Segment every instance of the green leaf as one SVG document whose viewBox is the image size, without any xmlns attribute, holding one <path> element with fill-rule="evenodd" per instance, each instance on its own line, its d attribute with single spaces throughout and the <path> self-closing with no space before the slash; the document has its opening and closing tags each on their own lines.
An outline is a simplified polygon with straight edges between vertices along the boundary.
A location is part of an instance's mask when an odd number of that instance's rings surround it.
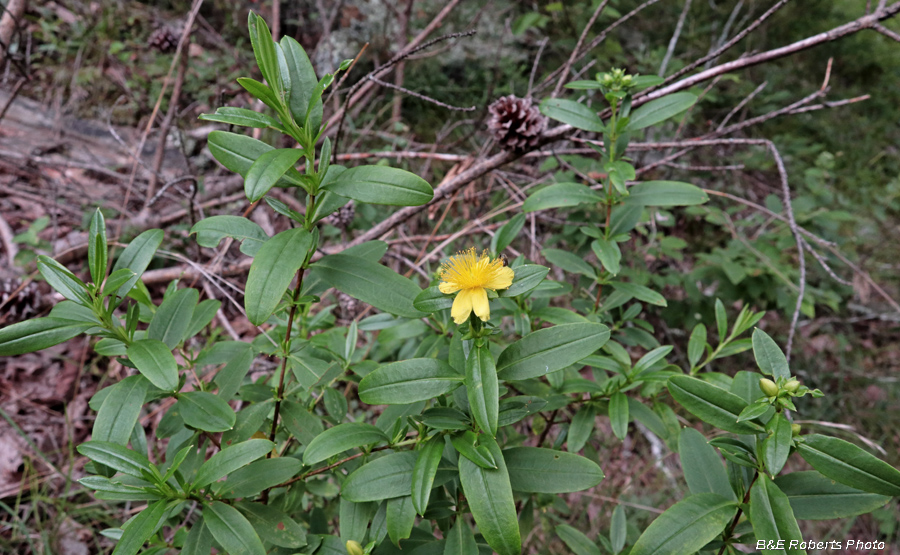
<svg viewBox="0 0 900 555">
<path fill-rule="evenodd" d="M 489 449 L 498 465 L 498 469 L 484 469 L 464 457 L 459 460 L 459 478 L 475 521 L 488 544 L 500 555 L 519 555 L 521 551 L 521 542 L 515 504 L 510 483 L 510 478 L 499 447 L 493 439 L 485 436 L 482 443 Z"/>
<path fill-rule="evenodd" d="M 219 501 L 213 501 L 203 513 L 205 523 L 213 537 L 224 549 L 226 553 L 246 555 L 265 555 L 266 551 L 257 533 L 247 519 L 236 509 Z"/>
<path fill-rule="evenodd" d="M 424 442 L 418 452 L 412 475 L 412 502 L 418 515 L 424 515 L 427 508 L 433 483 L 445 444 L 442 436 L 439 434 Z"/>
<path fill-rule="evenodd" d="M 638 539 L 629 553 L 633 555 L 666 555 L 678 553 L 694 553 L 718 536 L 730 522 L 735 512 L 737 503 L 714 493 L 703 493 L 690 496 L 672 506 L 653 521 Z"/>
<path fill-rule="evenodd" d="M 514 297 L 531 291 L 541 284 L 545 277 L 549 273 L 549 268 L 539 265 L 527 264 L 513 268 L 514 272 L 514 277 L 513 282 L 509 288 L 498 292 L 499 297 Z"/>
<path fill-rule="evenodd" d="M 491 240 L 491 250 L 498 255 L 503 252 L 518 235 L 524 225 L 526 216 L 521 213 L 514 216 L 497 230 Z"/>
<path fill-rule="evenodd" d="M 91 323 L 86 323 L 50 317 L 32 319 L 6 326 L 0 330 L 0 357 L 20 355 L 45 349 L 64 342 L 83 333 L 95 325 Z"/>
<path fill-rule="evenodd" d="M 240 252 L 248 256 L 254 256 L 269 238 L 259 225 L 244 217 L 228 215 L 219 215 L 205 218 L 191 228 L 190 234 L 197 234 L 197 243 L 202 247 L 216 248 L 224 237 L 230 237 L 241 242 Z"/>
<path fill-rule="evenodd" d="M 497 365 L 498 376 L 505 380 L 522 380 L 541 376 L 564 368 L 588 356 L 604 345 L 609 338 L 610 332 L 605 325 L 593 323 L 575 323 L 560 325 L 536 331 L 511 344 L 500 354 Z"/>
<path fill-rule="evenodd" d="M 366 203 L 402 206 L 419 206 L 427 203 L 432 200 L 433 190 L 427 181 L 418 176 L 407 171 L 385 166 L 374 166 L 368 165 L 348 169 L 342 173 L 333 181 L 322 187 L 338 195 Z"/>
<path fill-rule="evenodd" d="M 125 525 L 122 536 L 116 545 L 112 555 L 136 555 L 143 545 L 160 527 L 166 508 L 167 500 L 160 500 L 146 508 Z"/>
<path fill-rule="evenodd" d="M 617 392 L 610 397 L 608 412 L 611 426 L 616 437 L 622 440 L 627 435 L 627 431 L 629 419 L 629 408 L 627 396 L 621 392 Z"/>
<path fill-rule="evenodd" d="M 303 155 L 303 151 L 298 149 L 276 149 L 267 152 L 258 157 L 253 163 L 246 174 L 244 190 L 249 201 L 255 202 L 261 199 L 277 183 L 280 178 L 294 166 Z"/>
<path fill-rule="evenodd" d="M 339 518 L 338 522 L 340 531 L 340 537 L 342 542 L 353 541 L 364 543 L 368 531 L 369 525 L 379 508 L 379 504 L 373 502 L 359 503 L 354 503 L 342 497 L 339 503 Z"/>
<path fill-rule="evenodd" d="M 486 346 L 476 346 L 469 354 L 466 363 L 466 372 L 465 381 L 471 413 L 480 429 L 488 433 L 493 437 L 496 436 L 498 423 L 499 401 L 499 387 L 494 359 L 489 350 Z"/>
<path fill-rule="evenodd" d="M 387 501 L 386 519 L 388 534 L 394 545 L 399 546 L 401 540 L 409 538 L 415 521 L 416 513 L 411 499 L 409 495 L 401 497 L 393 498 Z"/>
<path fill-rule="evenodd" d="M 235 80 L 254 97 L 260 100 L 267 106 L 278 112 L 282 112 L 282 106 L 275 92 L 268 86 L 251 78 L 240 77 Z"/>
<path fill-rule="evenodd" d="M 443 360 L 427 358 L 416 358 L 393 363 L 382 366 L 367 375 L 359 382 L 359 399 L 370 405 L 385 404 L 405 404 L 427 400 L 451 392 L 462 384 L 465 378 Z"/>
<path fill-rule="evenodd" d="M 296 476 L 302 468 L 302 464 L 298 459 L 291 457 L 277 457 L 258 460 L 231 473 L 228 477 L 217 489 L 217 494 L 227 499 L 243 498 L 256 496 L 265 489 L 276 486 Z"/>
<path fill-rule="evenodd" d="M 221 164 L 231 171 L 246 177 L 254 161 L 267 152 L 274 150 L 272 146 L 247 136 L 223 131 L 214 131 L 209 133 L 207 145 L 211 153 Z M 307 188 L 307 184 L 301 174 L 294 169 L 290 169 L 275 185 Z"/>
<path fill-rule="evenodd" d="M 284 230 L 264 243 L 257 253 L 251 265 L 247 280 L 244 303 L 248 319 L 255 325 L 260 325 L 268 319 L 277 307 L 298 270 L 303 264 L 312 245 L 312 234 L 301 228 Z"/>
<path fill-rule="evenodd" d="M 769 434 L 767 438 L 763 441 L 763 459 L 765 463 L 767 472 L 772 476 L 779 474 L 787 460 L 792 446 L 792 433 L 791 424 L 782 413 L 777 413 L 766 423 L 766 429 Z"/>
<path fill-rule="evenodd" d="M 580 407 L 572 419 L 567 436 L 567 449 L 569 452 L 576 453 L 584 447 L 594 429 L 597 410 L 595 405 L 587 403 Z"/>
<path fill-rule="evenodd" d="M 209 555 L 212 550 L 212 536 L 202 517 L 191 526 L 181 551 L 181 555 Z"/>
<path fill-rule="evenodd" d="M 97 414 L 92 433 L 92 439 L 114 443 L 125 446 L 128 442 L 141 411 L 149 382 L 142 376 L 130 376 L 111 386 Z"/>
<path fill-rule="evenodd" d="M 277 546 L 289 548 L 298 548 L 306 545 L 307 541 L 304 528 L 282 511 L 274 506 L 245 501 L 236 504 L 237 509 L 242 513 L 251 524 L 261 539 Z"/>
<path fill-rule="evenodd" d="M 578 90 L 588 90 L 599 89 L 603 87 L 598 81 L 594 80 L 576 80 L 565 84 L 563 88 Z"/>
<path fill-rule="evenodd" d="M 130 475 L 143 479 L 144 473 L 150 471 L 150 463 L 147 457 L 125 447 L 114 443 L 93 440 L 83 443 L 77 447 L 78 452 L 93 461 Z"/>
<path fill-rule="evenodd" d="M 429 314 L 452 307 L 454 297 L 441 292 L 438 286 L 430 286 L 417 295 L 412 304 L 416 310 Z"/>
<path fill-rule="evenodd" d="M 290 110 L 295 120 L 302 123 L 308 110 L 313 90 L 316 86 L 318 79 L 306 53 L 300 44 L 291 37 L 285 36 L 280 42 L 291 81 Z M 322 118 L 322 103 L 320 98 L 311 112 L 318 117 L 311 118 L 317 128 Z M 311 132 L 318 132 L 315 128 Z"/>
<path fill-rule="evenodd" d="M 727 337 L 727 317 L 724 305 L 721 300 L 717 298 L 715 304 L 715 314 L 719 344 L 724 343 Z"/>
<path fill-rule="evenodd" d="M 675 376 L 668 379 L 668 388 L 673 398 L 687 410 L 702 420 L 723 430 L 738 434 L 752 434 L 762 431 L 763 427 L 753 422 L 737 422 L 738 417 L 747 404 L 742 398 L 723 389 L 693 377 L 685 376 Z"/>
<path fill-rule="evenodd" d="M 107 237 L 104 217 L 99 208 L 95 212 L 91 220 L 89 228 L 88 249 L 88 263 L 92 281 L 96 284 L 102 283 L 106 275 L 107 261 L 108 254 L 107 245 Z"/>
<path fill-rule="evenodd" d="M 102 295 L 104 298 L 118 292 L 121 287 L 130 282 L 130 287 L 132 287 L 140 277 L 131 270 L 126 268 L 113 272 L 107 277 L 102 290 Z"/>
<path fill-rule="evenodd" d="M 308 445 L 318 435 L 324 431 L 324 427 L 321 420 L 312 414 L 303 406 L 292 401 L 284 401 L 281 406 L 282 420 L 285 426 L 295 437 L 301 445 Z"/>
<path fill-rule="evenodd" d="M 70 300 L 86 306 L 91 306 L 91 301 L 88 292 L 86 284 L 78 278 L 70 271 L 55 260 L 45 255 L 39 255 L 37 265 L 38 269 L 43 277 L 51 287 L 66 298 Z"/>
<path fill-rule="evenodd" d="M 479 550 L 473 533 L 471 529 L 464 519 L 458 517 L 446 537 L 446 541 L 442 555 L 479 555 Z"/>
<path fill-rule="evenodd" d="M 614 555 L 621 552 L 625 544 L 627 537 L 627 526 L 626 517 L 623 505 L 618 504 L 614 510 L 612 515 L 610 529 L 610 541 Z"/>
<path fill-rule="evenodd" d="M 778 378 L 789 379 L 791 376 L 787 360 L 783 352 L 774 340 L 767 334 L 756 327 L 752 335 L 753 353 L 758 366 L 763 373 Z"/>
<path fill-rule="evenodd" d="M 805 551 L 796 546 L 803 539 L 796 520 L 794 516 L 787 496 L 764 474 L 759 474 L 757 479 L 750 492 L 750 505 L 749 514 L 755 537 L 761 539 L 765 539 L 767 544 L 771 541 L 777 543 L 783 539 L 784 548 L 778 549 L 761 549 L 763 555 L 800 554 L 805 555 Z M 795 547 L 791 547 L 793 539 Z"/>
<path fill-rule="evenodd" d="M 464 457 L 483 468 L 492 469 L 498 468 L 497 463 L 489 449 L 483 445 L 477 444 L 479 436 L 469 429 L 461 434 L 454 434 L 451 438 L 451 442 L 455 449 Z"/>
<path fill-rule="evenodd" d="M 632 131 L 643 129 L 661 122 L 683 112 L 692 106 L 697 100 L 697 96 L 692 93 L 682 92 L 668 95 L 651 101 L 633 110 L 630 115 L 627 130 Z"/>
<path fill-rule="evenodd" d="M 549 449 L 532 447 L 514 447 L 503 451 L 503 455 L 508 471 L 512 489 L 516 491 L 531 493 L 547 493 L 552 494 L 576 492 L 588 489 L 600 483 L 605 476 L 597 464 L 587 458 L 574 454 Z"/>
<path fill-rule="evenodd" d="M 666 300 L 661 294 L 646 287 L 638 284 L 613 281 L 609 284 L 616 290 L 624 293 L 639 300 L 653 305 L 665 307 L 667 304 Z"/>
<path fill-rule="evenodd" d="M 764 414 L 771 408 L 771 404 L 769 403 L 768 398 L 764 397 L 753 402 L 743 409 L 737 420 L 739 422 L 756 419 Z"/>
<path fill-rule="evenodd" d="M 167 392 L 174 392 L 179 384 L 179 375 L 176 361 L 169 347 L 159 339 L 146 339 L 133 342 L 126 351 L 128 357 L 142 375 L 148 379 L 153 385 Z"/>
<path fill-rule="evenodd" d="M 164 237 L 163 231 L 158 229 L 152 229 L 144 232 L 133 239 L 118 258 L 112 269 L 112 273 L 124 269 L 129 269 L 137 275 L 132 282 L 127 282 L 118 289 L 116 295 L 120 297 L 125 297 L 149 265 L 156 251 L 159 247 Z"/>
<path fill-rule="evenodd" d="M 265 80 L 275 91 L 283 87 L 273 40 L 270 32 L 263 18 L 251 12 L 248 17 L 248 25 L 252 48 L 259 68 Z"/>
<path fill-rule="evenodd" d="M 555 208 L 571 207 L 583 204 L 596 204 L 604 200 L 604 197 L 587 186 L 579 183 L 557 183 L 541 189 L 529 196 L 522 206 L 522 210 L 526 213 Z"/>
<path fill-rule="evenodd" d="M 598 238 L 591 243 L 592 249 L 605 270 L 612 275 L 617 275 L 620 271 L 621 252 L 617 243 L 613 241 L 609 241 L 602 238 Z"/>
<path fill-rule="evenodd" d="M 233 428 L 236 420 L 236 414 L 222 397 L 204 391 L 192 391 L 179 395 L 178 403 L 181 415 L 186 425 L 196 429 L 211 432 L 223 432 Z"/>
<path fill-rule="evenodd" d="M 275 444 L 267 439 L 251 439 L 246 441 L 226 447 L 202 464 L 198 470 L 192 484 L 195 490 L 204 487 L 264 456 L 271 451 Z"/>
<path fill-rule="evenodd" d="M 575 273 L 584 275 L 594 280 L 597 276 L 597 269 L 590 265 L 581 257 L 571 252 L 559 249 L 549 249 L 542 249 L 542 253 L 549 262 L 569 273 Z"/>
<path fill-rule="evenodd" d="M 688 357 L 689 363 L 693 369 L 700 360 L 706 350 L 707 340 L 707 330 L 705 325 L 701 323 L 695 326 L 691 334 L 688 344 Z"/>
<path fill-rule="evenodd" d="M 736 500 L 735 494 L 730 484 L 725 466 L 723 461 L 701 433 L 692 428 L 682 428 L 679 439 L 678 450 L 685 479 L 692 494 L 709 493 L 714 493 L 726 498 Z"/>
<path fill-rule="evenodd" d="M 310 266 L 317 270 L 322 280 L 339 290 L 355 298 L 386 312 L 409 318 L 420 318 L 426 315 L 415 309 L 413 303 L 422 290 L 412 281 L 377 263 L 358 256 L 343 254 L 334 254 L 322 258 Z"/>
<path fill-rule="evenodd" d="M 578 530 L 568 525 L 560 525 L 555 528 L 556 533 L 569 548 L 574 555 L 601 555 L 599 548 L 584 534 Z"/>
<path fill-rule="evenodd" d="M 157 310 L 147 329 L 147 339 L 161 341 L 171 350 L 178 346 L 183 340 L 190 325 L 192 316 L 199 299 L 199 291 L 193 288 L 179 289 L 166 297 Z"/>
<path fill-rule="evenodd" d="M 410 451 L 404 451 L 387 455 L 366 463 L 348 476 L 343 483 L 341 495 L 345 498 L 356 503 L 380 500 L 409 495 L 412 490 L 412 477 L 417 457 L 417 453 Z M 445 467 L 441 464 L 436 475 L 434 486 L 438 486 L 455 476 L 455 467 Z"/>
<path fill-rule="evenodd" d="M 218 108 L 214 114 L 203 114 L 199 116 L 200 120 L 217 122 L 253 128 L 264 128 L 283 129 L 278 121 L 270 116 L 249 109 L 223 106 Z"/>
<path fill-rule="evenodd" d="M 305 464 L 311 466 L 350 449 L 390 440 L 385 433 L 373 425 L 361 423 L 344 423 L 324 431 L 311 441 L 304 452 L 303 460 Z"/>
<path fill-rule="evenodd" d="M 777 477 L 774 482 L 783 493 L 788 497 L 793 513 L 798 520 L 828 520 L 851 517 L 872 512 L 890 501 L 891 497 L 869 493 L 837 483 L 816 471 L 800 471 Z"/>
<path fill-rule="evenodd" d="M 629 196 L 623 201 L 627 205 L 650 206 L 662 207 L 699 205 L 708 202 L 708 195 L 699 187 L 686 183 L 671 181 L 647 181 L 635 185 L 629 188 Z"/>
<path fill-rule="evenodd" d="M 815 434 L 802 436 L 803 441 L 796 446 L 803 458 L 816 470 L 825 476 L 843 484 L 857 489 L 881 495 L 900 496 L 900 471 L 857 446 L 841 439 Z"/>
<path fill-rule="evenodd" d="M 206 299 L 197 304 L 192 313 L 188 328 L 182 340 L 186 340 L 198 334 L 207 326 L 211 323 L 217 312 L 221 308 L 222 302 L 216 299 Z"/>
<path fill-rule="evenodd" d="M 606 130 L 601 120 L 593 110 L 583 104 L 571 100 L 555 98 L 550 98 L 541 102 L 540 107 L 540 111 L 545 115 L 553 119 L 583 130 L 601 133 Z"/>
</svg>

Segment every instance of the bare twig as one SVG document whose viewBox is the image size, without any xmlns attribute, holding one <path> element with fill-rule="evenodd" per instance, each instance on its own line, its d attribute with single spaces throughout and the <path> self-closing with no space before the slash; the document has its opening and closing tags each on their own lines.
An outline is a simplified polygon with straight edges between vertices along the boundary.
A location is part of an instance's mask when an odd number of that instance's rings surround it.
<svg viewBox="0 0 900 555">
<path fill-rule="evenodd" d="M 671 38 L 665 55 L 662 62 L 658 74 L 660 78 L 664 76 L 669 62 L 673 54 L 681 33 L 685 21 L 691 6 L 692 0 L 685 0 L 684 7 L 677 22 L 675 30 Z"/>
<path fill-rule="evenodd" d="M 16 32 L 19 28 L 24 26 L 20 25 L 26 9 L 27 0 L 9 0 L 4 8 L 0 17 L 0 68 L 4 67 L 9 47 Z"/>
<path fill-rule="evenodd" d="M 476 106 L 466 107 L 459 107 L 448 104 L 427 96 L 423 94 L 415 92 L 398 85 L 382 81 L 374 77 L 370 76 L 368 80 L 387 88 L 390 88 L 406 94 L 445 108 L 451 110 L 469 112 L 474 111 L 478 108 Z"/>
<path fill-rule="evenodd" d="M 580 49 L 584 42 L 587 35 L 599 16 L 607 5 L 610 0 L 602 0 L 591 16 L 570 55 L 563 67 L 558 81 L 550 97 L 555 97 L 559 94 L 573 64 L 578 57 Z"/>
</svg>

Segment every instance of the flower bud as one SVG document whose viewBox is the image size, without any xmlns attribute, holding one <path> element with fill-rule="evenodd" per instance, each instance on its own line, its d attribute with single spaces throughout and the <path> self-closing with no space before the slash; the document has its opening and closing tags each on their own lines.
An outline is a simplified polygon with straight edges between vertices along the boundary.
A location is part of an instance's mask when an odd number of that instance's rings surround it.
<svg viewBox="0 0 900 555">
<path fill-rule="evenodd" d="M 771 397 L 777 396 L 779 389 L 775 382 L 767 378 L 761 378 L 759 381 L 759 386 L 762 391 L 766 396 Z"/>
<path fill-rule="evenodd" d="M 794 437 L 796 437 L 800 435 L 801 428 L 801 424 L 793 424 L 791 425 L 792 435 Z"/>
<path fill-rule="evenodd" d="M 359 542 L 352 540 L 348 540 L 345 545 L 348 555 L 364 555 L 364 550 Z"/>
<path fill-rule="evenodd" d="M 797 392 L 801 384 L 798 380 L 792 378 L 787 382 L 785 383 L 784 388 L 787 392 L 793 393 Z"/>
</svg>

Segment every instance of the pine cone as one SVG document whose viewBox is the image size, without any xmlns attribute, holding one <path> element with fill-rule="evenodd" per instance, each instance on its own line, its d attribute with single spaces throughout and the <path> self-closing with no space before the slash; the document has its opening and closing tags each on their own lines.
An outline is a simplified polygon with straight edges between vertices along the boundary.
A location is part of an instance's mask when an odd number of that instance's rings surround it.
<svg viewBox="0 0 900 555">
<path fill-rule="evenodd" d="M 152 32 L 148 39 L 148 46 L 157 50 L 163 53 L 170 53 L 176 51 L 180 36 L 176 29 L 168 25 L 164 25 Z"/>
<path fill-rule="evenodd" d="M 0 322 L 7 325 L 23 321 L 40 313 L 45 309 L 46 302 L 36 282 L 30 282 L 20 291 L 16 292 L 21 285 L 21 280 L 16 277 L 5 277 L 0 279 L 0 305 L 4 306 L 0 314 Z"/>
<path fill-rule="evenodd" d="M 531 98 L 518 98 L 512 95 L 497 99 L 488 107 L 491 115 L 487 126 L 501 147 L 507 150 L 524 150 L 536 147 L 547 124 L 547 119 L 532 102 Z"/>
<path fill-rule="evenodd" d="M 351 199 L 351 201 L 324 219 L 325 223 L 336 227 L 342 230 L 347 229 L 352 222 L 355 215 L 355 210 L 354 203 Z"/>
</svg>

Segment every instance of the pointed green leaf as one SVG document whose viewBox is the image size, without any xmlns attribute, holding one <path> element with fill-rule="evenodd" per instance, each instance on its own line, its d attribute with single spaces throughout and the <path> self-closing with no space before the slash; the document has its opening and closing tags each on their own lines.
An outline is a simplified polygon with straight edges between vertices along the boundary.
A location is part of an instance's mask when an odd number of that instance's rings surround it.
<svg viewBox="0 0 900 555">
<path fill-rule="evenodd" d="M 402 497 L 392 498 L 387 501 L 386 518 L 388 534 L 392 542 L 399 547 L 400 541 L 410 537 L 415 520 L 416 514 L 411 498 L 407 495 Z"/>
<path fill-rule="evenodd" d="M 265 489 L 276 486 L 296 476 L 302 468 L 302 464 L 298 459 L 291 457 L 277 457 L 258 460 L 231 473 L 228 477 L 217 489 L 217 494 L 227 499 L 243 498 L 256 496 Z"/>
<path fill-rule="evenodd" d="M 701 433 L 692 428 L 683 428 L 679 438 L 678 449 L 683 473 L 689 489 L 692 494 L 707 493 L 714 493 L 726 498 L 736 500 L 736 496 L 730 484 L 724 463 L 715 450 Z"/>
<path fill-rule="evenodd" d="M 787 496 L 764 474 L 760 474 L 750 491 L 750 505 L 749 514 L 753 527 L 754 535 L 760 539 L 765 539 L 767 545 L 771 541 L 777 545 L 783 539 L 783 548 L 761 550 L 764 555 L 781 555 L 788 554 L 793 555 L 806 554 L 796 545 L 803 539 L 796 520 L 794 516 Z"/>
<path fill-rule="evenodd" d="M 144 509 L 133 519 L 125 525 L 122 536 L 116 545 L 112 555 L 136 555 L 143 545 L 159 528 L 162 523 L 162 519 L 165 513 L 167 500 L 160 500 Z"/>
<path fill-rule="evenodd" d="M 790 372 L 787 360 L 781 349 L 769 335 L 757 328 L 752 335 L 752 341 L 754 356 L 758 366 L 763 373 L 776 378 L 790 379 Z"/>
<path fill-rule="evenodd" d="M 133 239 L 118 258 L 112 269 L 112 273 L 124 269 L 128 269 L 134 272 L 136 276 L 133 281 L 130 280 L 118 288 L 116 295 L 120 297 L 125 297 L 149 265 L 156 251 L 159 247 L 164 237 L 163 231 L 158 229 L 152 229 L 144 232 Z"/>
<path fill-rule="evenodd" d="M 572 419 L 567 436 L 567 450 L 572 453 L 576 453 L 582 449 L 590 437 L 594 429 L 597 412 L 596 406 L 588 403 L 581 406 Z"/>
<path fill-rule="evenodd" d="M 446 537 L 446 541 L 442 555 L 479 555 L 479 550 L 473 532 L 463 518 L 457 518 L 453 526 L 450 530 Z"/>
<path fill-rule="evenodd" d="M 654 125 L 681 113 L 693 106 L 697 99 L 695 93 L 681 92 L 667 95 L 649 102 L 633 110 L 629 118 L 627 129 L 631 131 L 639 130 Z"/>
<path fill-rule="evenodd" d="M 412 501 L 416 511 L 420 515 L 424 515 L 427 508 L 437 469 L 440 462 L 444 446 L 443 436 L 436 435 L 424 443 L 418 451 L 417 457 L 412 476 Z"/>
<path fill-rule="evenodd" d="M 752 434 L 762 431 L 763 427 L 751 421 L 737 422 L 737 418 L 748 404 L 742 398 L 723 389 L 693 377 L 687 376 L 675 376 L 668 379 L 668 388 L 673 398 L 690 412 L 702 420 L 723 430 L 739 434 Z"/>
<path fill-rule="evenodd" d="M 305 529 L 276 506 L 250 502 L 245 500 L 236 504 L 237 509 L 243 514 L 253 527 L 261 539 L 277 546 L 297 549 L 307 544 Z"/>
<path fill-rule="evenodd" d="M 800 520 L 828 520 L 851 517 L 872 512 L 890 501 L 891 497 L 866 492 L 846 486 L 828 478 L 816 471 L 800 471 L 790 473 L 775 479 L 775 483 L 788 498 L 795 517 Z"/>
<path fill-rule="evenodd" d="M 226 553 L 246 555 L 265 555 L 266 551 L 257 533 L 245 517 L 236 509 L 219 501 L 213 501 L 204 512 L 204 522 L 209 529 L 214 539 L 224 548 Z"/>
<path fill-rule="evenodd" d="M 353 448 L 374 444 L 389 440 L 385 433 L 373 425 L 361 423 L 344 423 L 331 428 L 316 436 L 309 444 L 304 452 L 303 460 L 305 465 L 314 465 L 331 457 Z"/>
<path fill-rule="evenodd" d="M 171 350 L 182 342 L 190 325 L 192 316 L 199 299 L 199 291 L 193 288 L 179 289 L 166 297 L 157 310 L 147 329 L 147 337 L 152 340 L 159 340 Z"/>
<path fill-rule="evenodd" d="M 900 471 L 857 446 L 841 439 L 815 434 L 802 436 L 803 442 L 799 443 L 797 448 L 803 458 L 815 469 L 827 477 L 848 486 L 875 494 L 891 496 L 900 496 Z"/>
<path fill-rule="evenodd" d="M 342 173 L 334 181 L 322 186 L 327 190 L 338 195 L 366 203 L 402 206 L 421 206 L 432 200 L 433 191 L 428 182 L 416 175 L 404 170 L 385 166 L 370 166 L 357 167 L 348 169 Z"/>
<path fill-rule="evenodd" d="M 179 377 L 176 361 L 169 347 L 159 339 L 145 339 L 131 343 L 126 352 L 128 357 L 134 364 L 142 375 L 157 387 L 165 391 L 172 392 L 178 387 Z"/>
<path fill-rule="evenodd" d="M 500 555 L 521 555 L 521 542 L 518 521 L 510 481 L 500 448 L 492 438 L 484 437 L 484 445 L 488 447 L 498 465 L 498 469 L 484 469 L 464 457 L 459 460 L 459 478 L 476 523 L 490 546 Z"/>
<path fill-rule="evenodd" d="M 567 99 L 553 98 L 549 98 L 541 102 L 540 107 L 540 111 L 545 115 L 553 119 L 583 130 L 601 133 L 605 131 L 605 127 L 595 111 L 581 103 Z"/>
<path fill-rule="evenodd" d="M 204 391 L 192 391 L 180 395 L 178 403 L 181 415 L 186 425 L 196 429 L 211 432 L 223 432 L 233 428 L 236 420 L 235 412 L 222 397 Z"/>
<path fill-rule="evenodd" d="M 670 507 L 649 525 L 638 539 L 630 552 L 630 555 L 669 555 L 677 553 L 694 553 L 721 534 L 735 514 L 737 502 L 713 493 L 703 493 L 690 496 Z"/>
<path fill-rule="evenodd" d="M 564 368 L 588 356 L 604 345 L 609 338 L 609 329 L 602 324 L 588 323 L 574 323 L 554 326 L 533 332 L 508 346 L 500 355 L 497 364 L 497 373 L 500 378 L 506 380 L 522 380 L 541 376 Z"/>
<path fill-rule="evenodd" d="M 451 392 L 462 384 L 465 378 L 454 370 L 451 366 L 442 360 L 426 358 L 416 358 L 393 363 L 382 366 L 365 376 L 359 384 L 359 394 L 362 401 L 370 405 L 387 404 L 406 404 L 430 399 Z"/>
<path fill-rule="evenodd" d="M 298 149 L 274 149 L 263 154 L 253 162 L 245 177 L 245 194 L 252 203 L 259 200 L 277 183 L 280 178 L 294 166 L 303 155 L 303 151 Z"/>
<path fill-rule="evenodd" d="M 515 447 L 503 451 L 504 460 L 509 474 L 512 490 L 531 493 L 569 493 L 588 489 L 600 483 L 604 477 L 602 470 L 593 461 L 578 455 L 544 448 L 526 447 Z"/>
<path fill-rule="evenodd" d="M 147 457 L 120 445 L 104 441 L 98 441 L 94 440 L 83 443 L 77 447 L 78 452 L 93 461 L 138 478 L 144 478 L 143 474 L 150 471 L 150 463 Z"/>
<path fill-rule="evenodd" d="M 622 439 L 627 435 L 627 431 L 629 419 L 629 408 L 627 396 L 621 392 L 617 392 L 610 397 L 608 412 L 612 429 L 617 438 Z"/>
<path fill-rule="evenodd" d="M 254 256 L 269 238 L 259 225 L 244 217 L 228 215 L 219 215 L 205 218 L 191 228 L 190 234 L 197 234 L 197 243 L 202 246 L 210 248 L 216 248 L 224 237 L 230 237 L 241 242 L 240 252 L 249 256 Z"/>
<path fill-rule="evenodd" d="M 569 548 L 574 555 L 601 555 L 599 548 L 584 534 L 578 530 L 568 525 L 558 525 L 555 530 L 557 534 Z"/>
<path fill-rule="evenodd" d="M 766 425 L 766 430 L 769 434 L 767 438 L 763 441 L 763 457 L 766 467 L 766 471 L 773 476 L 778 475 L 786 462 L 793 444 L 791 424 L 782 413 L 778 413 L 771 418 Z"/>
<path fill-rule="evenodd" d="M 496 436 L 498 423 L 499 401 L 499 387 L 494 359 L 486 345 L 476 348 L 470 352 L 466 362 L 466 386 L 471 413 L 480 429 L 488 433 L 492 436 Z"/>
<path fill-rule="evenodd" d="M 92 440 L 106 441 L 125 446 L 128 442 L 141 411 L 149 382 L 142 376 L 130 376 L 110 387 L 110 391 L 106 396 L 97 414 L 92 433 Z"/>
<path fill-rule="evenodd" d="M 267 439 L 252 439 L 226 447 L 214 455 L 200 466 L 193 481 L 193 485 L 195 489 L 204 487 L 264 456 L 271 451 L 275 444 Z"/>
<path fill-rule="evenodd" d="M 42 350 L 64 342 L 83 333 L 94 326 L 94 324 L 50 317 L 32 319 L 6 326 L 0 330 L 0 357 L 13 356 Z"/>
<path fill-rule="evenodd" d="M 541 189 L 529 196 L 522 206 L 522 210 L 526 213 L 555 208 L 560 208 L 576 206 L 580 204 L 596 204 L 604 200 L 603 196 L 583 184 L 575 183 L 557 183 Z"/>
<path fill-rule="evenodd" d="M 275 310 L 298 270 L 303 264 L 312 245 L 312 235 L 301 227 L 281 232 L 264 243 L 255 256 L 248 275 L 244 303 L 248 318 L 255 326 L 264 323 Z"/>
</svg>

